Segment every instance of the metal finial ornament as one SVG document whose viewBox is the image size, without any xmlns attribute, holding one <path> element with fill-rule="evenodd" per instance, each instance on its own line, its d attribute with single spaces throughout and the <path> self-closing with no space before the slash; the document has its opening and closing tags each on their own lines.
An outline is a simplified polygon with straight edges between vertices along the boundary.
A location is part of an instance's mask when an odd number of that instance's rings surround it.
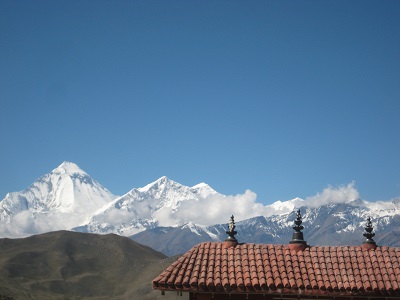
<svg viewBox="0 0 400 300">
<path fill-rule="evenodd" d="M 295 231 L 292 236 L 292 240 L 288 243 L 293 244 L 301 244 L 306 245 L 306 241 L 304 241 L 304 237 L 302 232 L 300 231 L 304 229 L 304 226 L 300 225 L 302 224 L 302 217 L 300 211 L 300 209 L 299 208 L 296 212 L 296 218 L 294 222 L 295 225 L 292 227 Z"/>
<path fill-rule="evenodd" d="M 302 219 L 300 211 L 300 210 L 299 208 L 296 212 L 296 220 L 294 221 L 295 225 L 295 226 L 291 227 L 297 232 L 299 232 L 304 229 L 304 226 L 300 225 L 302 224 Z"/>
<path fill-rule="evenodd" d="M 373 229 L 371 219 L 369 216 L 367 219 L 367 223 L 365 229 L 365 233 L 362 235 L 367 238 L 366 239 L 363 243 L 366 244 L 376 244 L 376 243 L 373 239 L 373 238 L 375 235 L 375 233 L 373 233 Z"/>
<path fill-rule="evenodd" d="M 238 233 L 235 230 L 236 226 L 235 225 L 234 218 L 233 214 L 230 219 L 230 223 L 228 225 L 228 231 L 225 232 L 230 236 L 226 239 L 229 240 L 236 240 L 236 238 L 234 236 Z"/>
</svg>

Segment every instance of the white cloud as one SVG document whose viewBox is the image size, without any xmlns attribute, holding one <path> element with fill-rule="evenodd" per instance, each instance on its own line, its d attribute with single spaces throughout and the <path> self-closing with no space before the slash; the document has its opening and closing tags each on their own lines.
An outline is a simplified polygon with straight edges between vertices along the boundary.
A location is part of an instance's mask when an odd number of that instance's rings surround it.
<svg viewBox="0 0 400 300">
<path fill-rule="evenodd" d="M 254 192 L 247 190 L 242 194 L 227 196 L 216 194 L 202 200 L 191 200 L 182 202 L 178 209 L 172 213 L 168 208 L 160 210 L 155 214 L 155 218 L 159 220 L 160 226 L 168 226 L 181 225 L 191 221 L 197 224 L 206 225 L 213 225 L 228 222 L 231 215 L 235 215 L 235 220 L 238 221 L 258 216 L 271 216 L 275 214 L 289 213 L 299 206 L 317 207 L 322 205 L 338 203 L 344 203 L 359 198 L 359 193 L 355 187 L 354 182 L 337 187 L 329 186 L 319 193 L 304 200 L 298 198 L 282 202 L 278 201 L 271 205 L 266 206 L 257 201 L 257 196 Z"/>
<path fill-rule="evenodd" d="M 11 223 L 0 223 L 0 232 L 2 236 L 15 238 L 16 237 L 22 237 L 58 230 L 68 230 L 77 225 L 75 219 L 76 215 L 68 213 L 51 213 L 45 214 L 38 212 L 34 213 L 28 210 L 24 210 L 11 217 Z"/>
<path fill-rule="evenodd" d="M 113 207 L 108 210 L 106 214 L 99 214 L 95 216 L 96 221 L 99 223 L 107 223 L 116 226 L 123 223 L 129 223 L 133 220 L 132 219 L 137 217 L 135 213 L 136 212 L 131 212 L 124 209 L 118 209 Z"/>
<path fill-rule="evenodd" d="M 2 235 L 12 237 L 22 237 L 49 231 L 56 230 L 54 227 L 55 221 L 49 216 L 46 218 L 35 218 L 30 211 L 22 211 L 14 216 L 11 223 L 7 224 L 2 224 L 0 230 Z"/>
<path fill-rule="evenodd" d="M 306 198 L 305 201 L 306 206 L 311 207 L 318 207 L 322 205 L 332 204 L 339 203 L 345 203 L 359 198 L 360 197 L 359 193 L 355 187 L 354 181 L 351 183 L 337 187 L 329 186 L 322 191 L 322 193 L 317 193 L 316 195 Z"/>
<path fill-rule="evenodd" d="M 161 226 L 171 226 L 179 224 L 181 225 L 191 221 L 197 224 L 205 225 L 209 225 L 228 222 L 231 215 L 234 215 L 236 221 L 247 219 L 255 216 L 264 215 L 267 213 L 267 207 L 260 203 L 255 202 L 257 197 L 255 193 L 247 189 L 244 194 L 225 196 L 220 194 L 212 195 L 199 201 L 197 200 L 190 200 L 182 202 L 178 209 L 174 212 L 171 213 L 168 208 L 159 211 L 155 214 L 155 218 L 159 220 Z"/>
</svg>

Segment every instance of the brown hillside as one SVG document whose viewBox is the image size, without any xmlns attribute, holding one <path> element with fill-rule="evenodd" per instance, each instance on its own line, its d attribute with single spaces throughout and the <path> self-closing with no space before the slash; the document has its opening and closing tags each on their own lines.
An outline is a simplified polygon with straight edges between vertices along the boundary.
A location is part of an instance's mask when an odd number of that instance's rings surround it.
<svg viewBox="0 0 400 300">
<path fill-rule="evenodd" d="M 0 239 L 0 295 L 17 299 L 156 299 L 161 297 L 158 292 L 151 289 L 151 280 L 167 267 L 173 259 L 167 258 L 161 253 L 133 241 L 128 238 L 115 235 L 101 235 L 63 231 L 59 231 L 29 237 L 21 239 Z M 170 296 L 161 298 L 167 300 Z"/>
</svg>

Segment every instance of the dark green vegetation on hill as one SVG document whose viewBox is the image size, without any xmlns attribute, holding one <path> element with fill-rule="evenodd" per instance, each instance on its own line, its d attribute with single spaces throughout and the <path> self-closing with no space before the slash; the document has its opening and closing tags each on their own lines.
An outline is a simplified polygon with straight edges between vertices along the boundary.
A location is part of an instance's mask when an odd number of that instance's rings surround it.
<svg viewBox="0 0 400 300">
<path fill-rule="evenodd" d="M 151 280 L 164 270 L 174 260 L 148 247 L 139 244 L 127 238 L 115 235 L 101 235 L 71 232 L 67 231 L 59 231 L 18 239 L 0 239 L 0 295 L 17 299 L 155 299 L 169 299 L 172 295 L 161 296 L 160 291 L 153 291 L 151 287 Z"/>
</svg>

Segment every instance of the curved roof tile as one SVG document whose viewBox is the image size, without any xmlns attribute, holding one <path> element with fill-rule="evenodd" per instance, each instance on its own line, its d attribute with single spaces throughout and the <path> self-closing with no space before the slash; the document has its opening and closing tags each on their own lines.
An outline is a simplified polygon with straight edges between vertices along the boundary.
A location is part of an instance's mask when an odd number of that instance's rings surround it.
<svg viewBox="0 0 400 300">
<path fill-rule="evenodd" d="M 400 249 L 391 247 L 378 247 L 374 250 L 362 250 L 362 247 L 353 246 L 321 247 L 313 246 L 296 252 L 283 245 L 240 244 L 235 247 L 225 248 L 222 243 L 214 242 L 205 242 L 195 246 L 176 261 L 153 281 L 153 288 L 163 290 L 220 292 L 283 293 L 282 289 L 287 293 L 318 293 L 363 295 L 370 294 L 400 295 Z"/>
</svg>

